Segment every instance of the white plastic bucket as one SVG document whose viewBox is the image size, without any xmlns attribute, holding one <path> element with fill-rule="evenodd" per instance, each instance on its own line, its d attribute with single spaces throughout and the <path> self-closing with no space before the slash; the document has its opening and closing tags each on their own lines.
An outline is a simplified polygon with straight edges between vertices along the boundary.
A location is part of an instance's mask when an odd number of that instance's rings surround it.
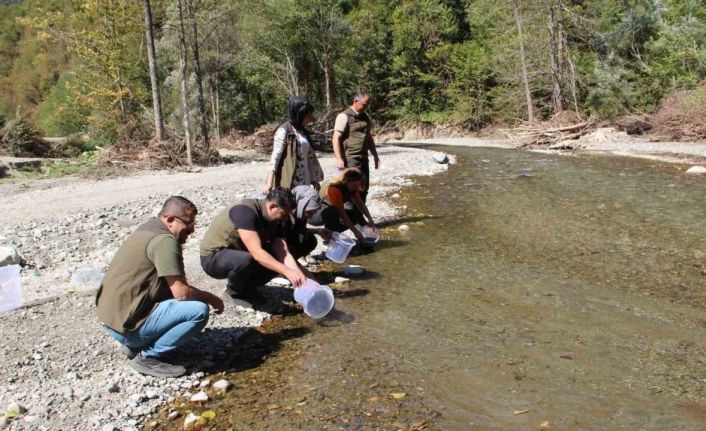
<svg viewBox="0 0 706 431">
<path fill-rule="evenodd" d="M 22 300 L 20 274 L 20 266 L 16 264 L 0 267 L 0 312 L 7 312 L 19 308 L 22 304 Z"/>
<path fill-rule="evenodd" d="M 333 232 L 332 236 L 325 254 L 328 259 L 338 263 L 343 263 L 350 252 L 357 242 L 354 239 L 348 238 L 337 232 Z"/>
<path fill-rule="evenodd" d="M 368 226 L 356 225 L 356 228 L 360 231 L 364 238 L 362 244 L 366 247 L 374 247 L 378 242 L 380 238 L 380 233 L 379 229 Z"/>
<path fill-rule="evenodd" d="M 332 290 L 327 286 L 319 284 L 313 280 L 307 279 L 303 285 L 294 290 L 294 300 L 303 307 L 305 313 L 311 317 L 317 319 L 324 317 L 330 312 L 334 304 L 334 298 Z"/>
</svg>

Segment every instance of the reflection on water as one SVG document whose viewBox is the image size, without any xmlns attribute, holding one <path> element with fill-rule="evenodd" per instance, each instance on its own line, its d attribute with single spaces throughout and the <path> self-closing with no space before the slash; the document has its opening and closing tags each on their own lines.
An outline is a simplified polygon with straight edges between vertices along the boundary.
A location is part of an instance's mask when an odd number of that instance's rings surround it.
<svg viewBox="0 0 706 431">
<path fill-rule="evenodd" d="M 443 429 L 447 430 L 626 429 L 702 429 L 706 419 L 706 308 L 706 205 L 703 179 L 681 175 L 676 167 L 637 160 L 610 158 L 564 158 L 502 150 L 452 148 L 459 161 L 446 174 L 418 180 L 418 184 L 401 192 L 410 210 L 407 233 L 387 228 L 375 253 L 348 259 L 376 275 L 336 289 L 336 314 L 312 327 L 311 333 L 288 343 L 256 371 L 269 377 L 273 388 L 255 408 L 274 402 L 279 407 L 230 422 L 244 427 L 266 424 L 273 429 Z M 229 411 L 248 409 L 237 397 L 248 397 L 245 384 L 226 402 Z"/>
</svg>

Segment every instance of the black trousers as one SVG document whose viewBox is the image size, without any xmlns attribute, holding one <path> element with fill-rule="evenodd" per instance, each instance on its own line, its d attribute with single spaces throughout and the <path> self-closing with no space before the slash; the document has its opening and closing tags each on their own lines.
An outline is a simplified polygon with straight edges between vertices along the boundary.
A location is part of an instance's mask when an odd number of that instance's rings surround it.
<svg viewBox="0 0 706 431">
<path fill-rule="evenodd" d="M 315 226 L 319 226 L 323 225 L 326 229 L 337 232 L 342 232 L 348 229 L 348 228 L 341 220 L 337 209 L 333 206 L 325 206 L 309 219 L 309 223 Z M 345 207 L 346 213 L 353 223 L 356 224 L 365 225 L 366 221 L 362 212 L 351 202 L 346 202 Z"/>
<path fill-rule="evenodd" d="M 301 257 L 306 256 L 312 252 L 316 247 L 318 242 L 314 234 L 308 229 L 305 228 L 300 230 L 290 232 L 286 239 L 288 248 L 293 256 L 297 259 Z"/>
<path fill-rule="evenodd" d="M 347 167 L 354 167 L 360 169 L 365 179 L 363 189 L 360 193 L 363 202 L 367 202 L 367 196 L 369 188 L 369 177 L 370 179 L 369 161 L 367 155 L 366 157 L 353 157 L 349 158 L 347 157 L 346 161 Z"/>
<path fill-rule="evenodd" d="M 238 293 L 242 293 L 253 290 L 258 286 L 265 284 L 278 274 L 260 265 L 247 251 L 228 249 L 224 249 L 207 256 L 201 256 L 201 265 L 206 274 L 216 279 L 228 279 L 227 287 Z"/>
</svg>

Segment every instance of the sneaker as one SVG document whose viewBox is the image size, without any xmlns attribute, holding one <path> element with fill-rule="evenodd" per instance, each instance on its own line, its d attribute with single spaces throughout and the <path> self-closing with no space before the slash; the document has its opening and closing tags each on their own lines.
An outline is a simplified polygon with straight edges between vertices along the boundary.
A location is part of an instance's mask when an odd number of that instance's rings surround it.
<svg viewBox="0 0 706 431">
<path fill-rule="evenodd" d="M 178 377 L 186 373 L 186 368 L 180 365 L 175 365 L 163 362 L 154 357 L 145 357 L 140 353 L 133 358 L 130 362 L 130 366 L 136 371 L 143 374 L 155 377 Z"/>
<path fill-rule="evenodd" d="M 125 345 L 120 344 L 120 349 L 121 353 L 125 355 L 129 360 L 133 359 L 139 352 L 139 350 L 134 350 Z"/>
<path fill-rule="evenodd" d="M 222 296 L 222 298 L 225 302 L 245 308 L 254 309 L 254 307 L 251 301 L 261 299 L 258 294 L 252 295 L 248 295 L 241 293 L 235 291 L 228 287 L 226 287 Z"/>
</svg>

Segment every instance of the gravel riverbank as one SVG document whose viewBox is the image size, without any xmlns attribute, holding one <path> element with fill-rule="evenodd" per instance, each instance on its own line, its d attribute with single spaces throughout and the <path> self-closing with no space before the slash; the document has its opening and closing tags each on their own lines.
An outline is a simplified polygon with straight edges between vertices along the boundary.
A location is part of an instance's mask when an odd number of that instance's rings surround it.
<svg viewBox="0 0 706 431">
<path fill-rule="evenodd" d="M 253 162 L 202 169 L 198 172 L 151 172 L 125 177 L 96 181 L 74 178 L 0 186 L 3 210 L 0 214 L 0 245 L 14 245 L 28 265 L 22 271 L 23 293 L 26 305 L 20 309 L 0 315 L 0 382 L 0 411 L 20 414 L 15 419 L 0 418 L 0 429 L 17 430 L 137 430 L 158 407 L 179 396 L 188 397 L 215 383 L 220 360 L 237 347 L 237 338 L 250 328 L 258 326 L 270 315 L 263 312 L 230 307 L 220 316 L 213 315 L 205 332 L 179 352 L 191 371 L 187 376 L 171 380 L 146 377 L 132 372 L 117 346 L 96 322 L 93 296 L 96 286 L 90 279 L 91 270 L 104 270 L 122 241 L 142 222 L 154 215 L 168 195 L 179 194 L 191 199 L 199 208 L 196 231 L 184 248 L 187 276 L 192 284 L 216 293 L 222 292 L 223 284 L 204 275 L 198 262 L 198 244 L 210 221 L 226 205 L 257 192 L 264 182 L 267 163 Z M 446 169 L 447 165 L 434 162 L 439 152 L 383 145 L 379 150 L 382 163 L 381 169 L 372 173 L 369 207 L 376 221 L 392 220 L 404 209 L 389 198 L 400 186 L 411 184 L 413 175 L 433 175 Z M 321 158 L 325 173 L 332 172 L 334 165 L 331 155 Z"/>
</svg>

